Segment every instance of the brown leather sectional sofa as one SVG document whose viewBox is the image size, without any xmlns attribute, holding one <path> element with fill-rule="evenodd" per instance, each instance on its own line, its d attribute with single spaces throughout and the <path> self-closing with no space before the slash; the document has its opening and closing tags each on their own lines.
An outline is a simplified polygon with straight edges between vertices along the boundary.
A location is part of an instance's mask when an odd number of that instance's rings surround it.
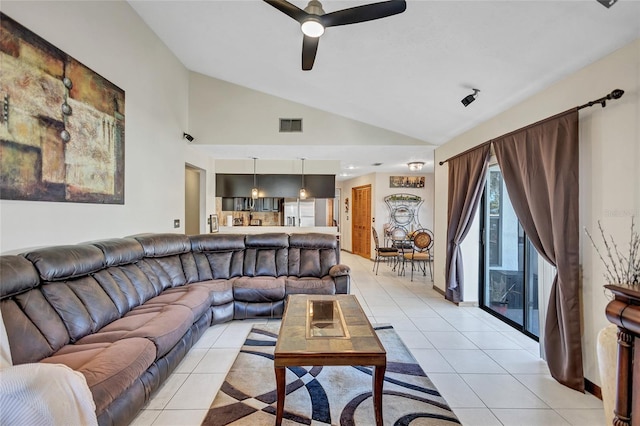
<svg viewBox="0 0 640 426">
<path fill-rule="evenodd" d="M 286 295 L 296 293 L 349 293 L 350 280 L 348 267 L 339 264 L 339 246 L 334 236 L 323 234 L 279 234 L 250 235 L 208 234 L 193 236 L 174 234 L 148 234 L 76 245 L 49 247 L 17 255 L 0 256 L 0 306 L 7 331 L 14 365 L 35 362 L 62 363 L 84 374 L 94 398 L 98 420 L 101 425 L 122 425 L 130 422 L 209 326 L 234 319 L 282 317 Z"/>
</svg>

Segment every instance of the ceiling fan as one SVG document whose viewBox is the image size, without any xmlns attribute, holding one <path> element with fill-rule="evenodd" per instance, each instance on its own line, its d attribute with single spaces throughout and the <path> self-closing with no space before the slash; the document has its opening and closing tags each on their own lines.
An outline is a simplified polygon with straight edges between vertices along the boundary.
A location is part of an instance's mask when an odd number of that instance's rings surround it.
<svg viewBox="0 0 640 426">
<path fill-rule="evenodd" d="M 386 17 L 401 13 L 406 10 L 406 0 L 392 0 L 358 6 L 329 13 L 325 13 L 320 2 L 316 0 L 310 0 L 304 11 L 286 0 L 263 0 L 267 3 L 299 22 L 303 33 L 302 60 L 302 69 L 306 71 L 312 69 L 315 60 L 319 39 L 324 32 L 325 28 L 369 21 Z"/>
</svg>

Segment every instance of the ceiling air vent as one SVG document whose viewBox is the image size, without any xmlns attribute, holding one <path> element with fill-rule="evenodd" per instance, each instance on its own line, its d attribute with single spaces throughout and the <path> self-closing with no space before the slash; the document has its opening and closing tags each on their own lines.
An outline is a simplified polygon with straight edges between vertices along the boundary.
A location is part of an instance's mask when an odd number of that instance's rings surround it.
<svg viewBox="0 0 640 426">
<path fill-rule="evenodd" d="M 302 132 L 302 119 L 292 119 L 280 118 L 280 122 L 279 131 L 282 132 Z"/>
</svg>

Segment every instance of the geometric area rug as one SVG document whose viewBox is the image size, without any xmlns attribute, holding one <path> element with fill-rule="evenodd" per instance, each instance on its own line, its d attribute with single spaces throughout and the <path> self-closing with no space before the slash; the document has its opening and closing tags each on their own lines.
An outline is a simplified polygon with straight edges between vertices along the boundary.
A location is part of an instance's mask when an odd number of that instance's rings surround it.
<svg viewBox="0 0 640 426">
<path fill-rule="evenodd" d="M 290 367 L 286 369 L 286 395 L 283 420 L 283 425 L 315 425 L 370 426 L 375 424 L 372 396 L 372 368 L 365 366 L 332 366 L 310 367 Z M 276 393 L 273 354 L 280 324 L 254 325 L 203 421 L 202 426 L 221 426 L 225 425 L 244 426 L 271 426 L 275 423 Z M 374 327 L 387 353 L 387 364 L 383 389 L 383 416 L 385 425 L 401 426 L 452 425 L 460 423 L 448 405 L 390 325 L 379 325 Z"/>
</svg>

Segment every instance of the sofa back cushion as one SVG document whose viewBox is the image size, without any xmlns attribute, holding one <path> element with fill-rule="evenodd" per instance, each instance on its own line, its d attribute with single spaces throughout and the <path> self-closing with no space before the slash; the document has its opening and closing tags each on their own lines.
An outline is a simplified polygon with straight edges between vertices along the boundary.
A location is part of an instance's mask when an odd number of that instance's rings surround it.
<svg viewBox="0 0 640 426">
<path fill-rule="evenodd" d="M 100 249 L 92 245 L 70 245 L 50 247 L 35 250 L 24 254 L 24 255 L 37 269 L 42 281 L 61 281 L 87 275 L 102 269 L 105 267 L 105 257 Z"/>
<path fill-rule="evenodd" d="M 291 234 L 289 238 L 289 253 L 288 257 L 289 271 L 289 276 L 306 277 L 322 277 L 329 274 L 329 269 L 338 263 L 338 251 L 339 249 L 336 237 L 333 235 L 317 233 L 307 233 L 305 234 Z"/>
<path fill-rule="evenodd" d="M 287 234 L 283 233 L 266 233 L 268 234 L 247 235 L 245 239 L 245 251 L 244 256 L 243 275 L 248 277 L 263 276 L 279 277 L 288 275 L 288 256 L 289 238 Z"/>
<path fill-rule="evenodd" d="M 188 282 L 180 256 L 191 251 L 191 244 L 189 239 L 186 235 L 165 233 L 163 234 L 145 234 L 133 236 L 142 245 L 145 257 L 140 263 L 147 263 L 144 269 L 145 273 L 155 275 L 151 280 L 157 279 L 162 289 L 173 287 L 182 286 Z"/>
<path fill-rule="evenodd" d="M 118 318 L 120 314 L 113 300 L 96 279 L 94 275 L 104 269 L 106 265 L 106 260 L 103 252 L 97 246 L 89 244 L 84 245 L 51 247 L 32 251 L 25 254 L 26 258 L 32 262 L 38 271 L 42 282 L 41 292 L 62 320 L 67 330 L 71 342 L 75 342 L 88 334 L 92 333 Z"/>
<path fill-rule="evenodd" d="M 31 263 L 22 256 L 7 255 L 0 257 L 0 305 L 9 343 L 13 364 L 19 364 L 35 362 L 50 355 L 69 342 L 69 335 L 61 319 L 41 293 L 38 273 Z"/>
<path fill-rule="evenodd" d="M 125 314 L 130 310 L 162 292 L 163 288 L 161 281 L 148 265 L 142 261 L 145 255 L 142 245 L 136 240 L 132 238 L 121 238 L 91 242 L 104 253 L 107 269 L 96 272 L 94 276 L 96 280 L 112 300 L 121 316 Z"/>
<path fill-rule="evenodd" d="M 67 329 L 72 343 L 89 334 L 93 333 L 118 318 L 120 315 L 113 301 L 99 284 L 93 276 L 86 276 L 63 282 L 47 282 L 43 284 L 42 291 L 46 299 L 58 313 L 62 319 Z"/>
<path fill-rule="evenodd" d="M 235 277 L 241 276 L 243 272 L 243 268 L 245 245 L 245 236 L 237 234 L 203 234 L 199 235 L 190 236 L 192 251 L 197 269 L 200 281 L 215 279 L 229 279 Z"/>
<path fill-rule="evenodd" d="M 143 247 L 138 241 L 132 238 L 114 238 L 105 240 L 93 241 L 91 244 L 99 248 L 102 252 L 105 259 L 105 263 L 107 267 L 132 264 L 137 262 L 143 258 L 145 254 Z"/>
</svg>

